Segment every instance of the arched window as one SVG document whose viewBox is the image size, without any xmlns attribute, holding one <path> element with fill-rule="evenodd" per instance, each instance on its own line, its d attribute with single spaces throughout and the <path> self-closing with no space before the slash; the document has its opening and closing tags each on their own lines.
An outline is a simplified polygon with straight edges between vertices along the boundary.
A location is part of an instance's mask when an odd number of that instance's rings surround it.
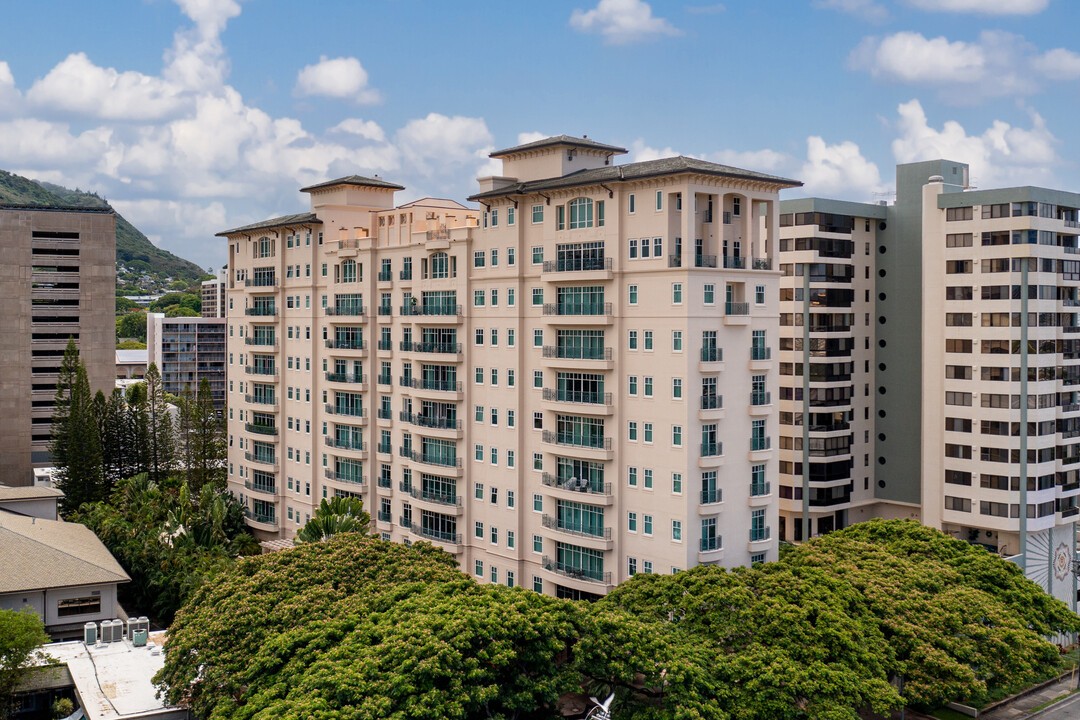
<svg viewBox="0 0 1080 720">
<path fill-rule="evenodd" d="M 449 277 L 449 262 L 448 253 L 436 253 L 431 256 L 431 277 L 437 279 L 444 279 Z"/>
<path fill-rule="evenodd" d="M 578 198 L 573 200 L 569 203 L 570 225 L 570 229 L 592 228 L 593 224 L 593 201 L 588 198 Z"/>
<path fill-rule="evenodd" d="M 357 278 L 356 273 L 356 262 L 353 260 L 346 260 L 341 263 L 341 282 L 356 282 Z"/>
</svg>

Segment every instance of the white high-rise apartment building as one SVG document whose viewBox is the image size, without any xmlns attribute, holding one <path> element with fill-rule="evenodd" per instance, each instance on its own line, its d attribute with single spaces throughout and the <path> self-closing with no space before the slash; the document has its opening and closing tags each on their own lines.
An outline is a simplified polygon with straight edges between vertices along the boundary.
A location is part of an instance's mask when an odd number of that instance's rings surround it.
<svg viewBox="0 0 1080 720">
<path fill-rule="evenodd" d="M 1080 488 L 1080 224 L 1080 194 L 1034 187 L 970 190 L 966 164 L 938 159 L 898 166 L 896 203 L 886 206 L 811 199 L 784 201 L 780 210 L 782 283 L 780 527 L 783 539 L 798 540 L 873 516 L 910 517 L 1015 560 L 1048 591 L 1076 608 L 1077 582 L 1073 569 Z"/>
<path fill-rule="evenodd" d="M 619 165 L 613 159 L 627 151 L 585 138 L 558 136 L 491 154 L 503 162 L 503 176 L 481 178 L 476 210 L 448 200 L 423 199 L 395 208 L 393 193 L 403 188 L 378 178 L 348 177 L 308 187 L 312 211 L 222 232 L 229 242 L 228 302 L 229 486 L 248 508 L 250 524 L 263 539 L 292 537 L 324 496 L 362 496 L 378 531 L 391 540 L 428 540 L 454 553 L 463 569 L 486 581 L 522 585 L 570 598 L 599 595 L 637 572 L 668 573 L 704 562 L 735 566 L 776 557 L 778 536 L 778 364 L 780 273 L 773 264 L 779 229 L 778 192 L 795 181 L 683 157 Z"/>
</svg>

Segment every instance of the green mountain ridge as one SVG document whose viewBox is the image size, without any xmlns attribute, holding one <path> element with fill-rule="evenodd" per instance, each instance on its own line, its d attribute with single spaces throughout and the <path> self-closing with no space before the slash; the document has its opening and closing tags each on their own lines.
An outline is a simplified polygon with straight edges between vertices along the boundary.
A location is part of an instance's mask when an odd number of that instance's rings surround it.
<svg viewBox="0 0 1080 720">
<path fill-rule="evenodd" d="M 148 238 L 117 212 L 116 219 L 116 266 L 134 267 L 159 280 L 169 277 L 193 282 L 206 273 L 199 266 L 153 244 Z M 48 206 L 102 207 L 113 208 L 97 194 L 62 187 L 51 183 L 35 181 L 0 169 L 0 203 Z"/>
</svg>

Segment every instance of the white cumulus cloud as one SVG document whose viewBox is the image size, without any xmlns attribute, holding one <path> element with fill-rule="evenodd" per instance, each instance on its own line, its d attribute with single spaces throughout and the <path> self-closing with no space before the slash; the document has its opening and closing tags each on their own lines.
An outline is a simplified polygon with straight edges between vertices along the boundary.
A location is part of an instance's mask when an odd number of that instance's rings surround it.
<svg viewBox="0 0 1080 720">
<path fill-rule="evenodd" d="M 872 23 L 882 23 L 888 21 L 890 16 L 886 7 L 873 0 L 814 0 L 813 4 L 814 8 L 834 10 L 851 15 Z"/>
<path fill-rule="evenodd" d="M 1049 184 L 1054 181 L 1054 167 L 1058 164 L 1057 149 L 1058 141 L 1046 126 L 1045 121 L 1036 111 L 1029 110 L 1031 129 L 1016 127 L 997 119 L 981 134 L 969 134 L 959 122 L 948 120 L 938 129 L 930 126 L 926 113 L 918 99 L 899 105 L 898 137 L 891 143 L 895 161 L 902 163 L 944 158 L 970 164 L 972 181 L 987 187 L 1022 183 Z"/>
<path fill-rule="evenodd" d="M 322 55 L 318 63 L 306 66 L 299 71 L 295 88 L 296 94 L 302 96 L 320 96 L 350 100 L 362 104 L 373 104 L 381 101 L 381 94 L 375 89 L 368 87 L 368 74 L 358 59 L 352 57 L 328 58 Z"/>
<path fill-rule="evenodd" d="M 334 133 L 346 133 L 359 136 L 366 139 L 379 142 L 385 141 L 385 133 L 381 127 L 373 121 L 364 121 L 358 118 L 349 118 L 342 121 L 328 131 Z"/>
<path fill-rule="evenodd" d="M 624 44 L 662 36 L 676 36 L 682 33 L 667 20 L 653 15 L 651 6 L 642 0 L 600 0 L 596 7 L 590 10 L 575 9 L 572 13 L 569 21 L 572 28 L 581 32 L 601 34 L 607 44 Z"/>
<path fill-rule="evenodd" d="M 805 193 L 816 195 L 834 196 L 842 194 L 853 194 L 867 197 L 882 189 L 881 175 L 876 164 L 864 157 L 858 145 L 850 140 L 830 145 L 820 136 L 809 136 L 807 140 L 807 158 L 798 175 L 798 179 L 803 180 Z"/>
<path fill-rule="evenodd" d="M 961 82 L 971 82 L 981 79 L 986 61 L 981 47 L 960 41 L 951 42 L 944 37 L 928 39 L 919 33 L 904 31 L 881 39 L 872 37 L 864 39 L 851 55 L 848 66 L 865 68 L 873 77 L 889 81 L 908 83 L 946 84 Z"/>
<path fill-rule="evenodd" d="M 1080 78 L 1080 55 L 1060 47 L 1040 54 L 1037 47 L 1020 35 L 996 30 L 983 30 L 974 41 L 950 40 L 944 37 L 927 38 L 920 33 L 905 31 L 884 37 L 866 37 L 849 55 L 847 65 L 849 69 L 867 72 L 879 82 L 936 87 L 941 101 L 955 105 L 977 104 L 988 98 L 1031 95 L 1042 91 L 1053 81 Z"/>
<path fill-rule="evenodd" d="M 411 120 L 396 133 L 395 140 L 410 166 L 425 174 L 431 174 L 438 168 L 466 165 L 478 160 L 482 162 L 493 149 L 492 136 L 482 118 L 458 116 L 449 117 L 438 113 L 430 113 L 424 118 Z"/>
<path fill-rule="evenodd" d="M 1048 6 L 1050 0 L 906 0 L 906 4 L 924 11 L 935 12 L 974 13 L 988 15 L 1028 15 L 1040 13 Z"/>
<path fill-rule="evenodd" d="M 180 87 L 158 77 L 150 76 L 134 71 L 121 71 L 96 65 L 82 52 L 72 54 L 58 64 L 43 78 L 35 82 L 27 92 L 27 99 L 31 105 L 39 108 L 93 117 L 120 120 L 138 120 L 159 119 L 176 113 L 186 102 Z"/>
</svg>

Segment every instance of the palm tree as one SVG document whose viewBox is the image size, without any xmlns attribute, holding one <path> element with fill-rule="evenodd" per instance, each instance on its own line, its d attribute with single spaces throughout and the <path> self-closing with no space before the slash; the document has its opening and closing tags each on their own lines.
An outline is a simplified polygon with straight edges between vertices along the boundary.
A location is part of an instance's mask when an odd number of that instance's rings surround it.
<svg viewBox="0 0 1080 720">
<path fill-rule="evenodd" d="M 357 498 L 335 497 L 331 499 L 323 499 L 315 514 L 296 535 L 295 543 L 307 542 L 311 543 L 324 541 L 337 534 L 354 532 L 367 533 L 370 523 L 370 515 L 363 510 L 363 501 Z"/>
</svg>

